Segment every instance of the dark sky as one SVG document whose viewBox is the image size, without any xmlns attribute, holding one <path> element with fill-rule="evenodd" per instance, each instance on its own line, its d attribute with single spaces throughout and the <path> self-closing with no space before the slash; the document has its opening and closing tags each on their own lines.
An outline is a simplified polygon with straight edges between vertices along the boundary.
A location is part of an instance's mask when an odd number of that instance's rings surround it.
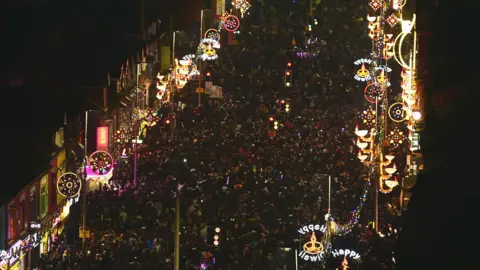
<svg viewBox="0 0 480 270">
<path fill-rule="evenodd" d="M 0 203 L 20 190 L 22 186 L 47 169 L 50 154 L 51 137 L 54 131 L 62 122 L 65 110 L 71 116 L 77 114 L 82 107 L 85 94 L 77 90 L 77 85 L 103 85 L 106 81 L 108 71 L 114 76 L 118 74 L 121 64 L 129 57 L 135 55 L 139 47 L 138 35 L 140 27 L 140 0 L 93 0 L 71 1 L 47 0 L 17 0 L 3 2 L 0 7 L 2 38 L 0 69 L 0 88 L 3 94 L 2 119 L 2 140 L 4 144 L 2 168 L 3 176 Z M 181 23 L 179 15 L 190 0 L 165 1 L 161 0 L 146 0 L 146 24 L 158 18 L 162 19 L 164 31 L 169 29 L 169 16 L 173 15 L 175 24 Z"/>
</svg>

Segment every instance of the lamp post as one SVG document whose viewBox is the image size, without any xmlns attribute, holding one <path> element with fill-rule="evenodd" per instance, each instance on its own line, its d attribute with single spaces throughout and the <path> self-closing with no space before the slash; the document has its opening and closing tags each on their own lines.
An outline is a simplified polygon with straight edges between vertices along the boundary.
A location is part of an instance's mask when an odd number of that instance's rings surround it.
<svg viewBox="0 0 480 270">
<path fill-rule="evenodd" d="M 132 144 L 134 152 L 134 160 L 133 158 L 134 164 L 134 170 L 133 168 L 134 174 L 134 185 L 136 188 L 137 184 L 137 149 L 138 145 L 143 143 L 143 141 L 139 138 L 138 134 L 136 138 L 137 139 L 132 139 Z"/>
<path fill-rule="evenodd" d="M 174 246 L 174 270 L 180 270 L 180 190 L 179 190 L 176 197 L 175 218 L 175 227 Z"/>
<path fill-rule="evenodd" d="M 200 33 L 199 38 L 201 40 L 202 40 L 203 34 L 204 15 L 204 9 L 202 9 L 201 12 Z M 199 76 L 198 87 L 199 89 L 201 88 L 202 76 L 202 62 L 200 59 L 199 67 L 199 71 L 200 75 Z M 201 104 L 201 94 L 203 94 L 199 91 L 198 96 L 198 105 L 200 108 Z"/>
<path fill-rule="evenodd" d="M 87 216 L 87 193 L 88 191 L 87 178 L 88 150 L 88 125 L 89 113 L 92 112 L 100 112 L 97 110 L 87 110 L 85 113 L 84 142 L 84 160 L 83 177 L 84 183 L 82 187 L 83 188 L 82 209 L 82 230 L 85 231 L 87 226 L 86 224 Z M 84 233 L 82 240 L 82 248 L 85 248 L 86 236 Z"/>
</svg>

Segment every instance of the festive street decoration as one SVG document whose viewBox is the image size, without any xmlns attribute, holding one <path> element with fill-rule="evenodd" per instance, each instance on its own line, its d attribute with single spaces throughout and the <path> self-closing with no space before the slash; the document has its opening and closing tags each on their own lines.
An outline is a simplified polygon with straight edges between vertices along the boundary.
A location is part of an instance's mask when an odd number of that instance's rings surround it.
<svg viewBox="0 0 480 270">
<path fill-rule="evenodd" d="M 159 121 L 159 117 L 157 116 L 157 112 L 150 108 L 148 108 L 144 110 L 139 110 L 139 117 L 140 121 L 146 125 L 146 126 L 151 127 L 155 126 Z"/>
<path fill-rule="evenodd" d="M 297 255 L 302 259 L 306 261 L 316 262 L 324 259 L 325 255 L 325 251 L 324 244 L 320 241 L 317 240 L 316 232 L 319 233 L 325 234 L 328 228 L 324 225 L 314 224 L 309 224 L 311 225 L 303 226 L 297 231 L 302 235 L 310 234 L 309 240 L 303 244 L 303 250 Z"/>
<path fill-rule="evenodd" d="M 361 118 L 364 124 L 368 126 L 370 128 L 374 127 L 374 126 L 376 123 L 376 112 L 371 108 L 369 108 L 365 110 L 364 109 L 361 115 Z"/>
<path fill-rule="evenodd" d="M 235 32 L 240 26 L 240 22 L 239 18 L 233 15 L 229 15 L 224 18 L 224 22 L 223 22 L 225 30 L 229 31 L 230 32 Z"/>
<path fill-rule="evenodd" d="M 90 168 L 90 170 L 94 173 L 98 175 L 106 175 L 110 173 L 113 169 L 113 159 L 111 155 L 107 152 L 103 151 L 97 151 L 93 153 L 92 153 L 88 159 L 88 163 L 87 163 Z"/>
<path fill-rule="evenodd" d="M 115 132 L 114 137 L 115 144 L 122 145 L 129 142 L 131 138 L 131 135 L 129 131 L 125 127 L 121 127 Z"/>
<path fill-rule="evenodd" d="M 389 107 L 388 112 L 389 118 L 394 122 L 401 122 L 405 121 L 407 116 L 406 111 L 406 109 L 404 103 L 398 102 L 396 103 L 394 103 Z"/>
<path fill-rule="evenodd" d="M 215 29 L 211 28 L 206 31 L 204 35 L 204 39 L 212 39 L 218 41 L 220 41 L 220 37 L 221 39 L 219 32 Z"/>
<path fill-rule="evenodd" d="M 384 90 L 382 86 L 380 84 L 376 83 L 371 83 L 367 85 L 364 90 L 364 96 L 367 101 L 374 104 L 382 100 L 384 95 Z"/>
<path fill-rule="evenodd" d="M 391 144 L 394 146 L 402 145 L 406 138 L 405 133 L 402 131 L 396 126 L 388 133 L 387 138 L 390 144 Z"/>
<path fill-rule="evenodd" d="M 82 180 L 74 173 L 69 172 L 62 174 L 57 180 L 57 190 L 59 194 L 67 198 L 72 198 L 77 196 L 80 194 L 82 186 Z"/>
<path fill-rule="evenodd" d="M 203 61 L 209 61 L 214 60 L 218 58 L 218 53 L 217 55 L 216 49 L 220 49 L 220 44 L 217 40 L 209 38 L 204 38 L 206 39 L 202 39 L 200 46 L 201 53 L 200 58 Z"/>
<path fill-rule="evenodd" d="M 370 0 L 369 5 L 374 11 L 378 11 L 382 6 L 382 5 L 381 1 L 377 0 Z"/>
<path fill-rule="evenodd" d="M 386 22 L 391 26 L 389 27 L 393 27 L 398 24 L 399 20 L 395 15 L 396 14 L 391 14 L 386 20 Z"/>
<path fill-rule="evenodd" d="M 353 250 L 345 249 L 337 249 L 333 250 L 332 253 L 331 253 L 334 258 L 341 256 L 339 257 L 346 257 L 350 259 L 357 260 L 358 260 L 361 258 L 359 253 Z"/>
<path fill-rule="evenodd" d="M 246 0 L 234 0 L 235 2 L 235 8 L 240 10 L 241 14 L 242 19 L 243 18 L 245 13 L 251 8 L 251 4 Z"/>
<path fill-rule="evenodd" d="M 371 60 L 369 59 L 360 59 L 354 62 L 354 64 L 361 67 L 358 69 L 354 77 L 355 80 L 364 82 L 368 81 L 372 79 L 370 73 L 370 72 L 367 67 L 367 66 L 371 64 Z"/>
</svg>

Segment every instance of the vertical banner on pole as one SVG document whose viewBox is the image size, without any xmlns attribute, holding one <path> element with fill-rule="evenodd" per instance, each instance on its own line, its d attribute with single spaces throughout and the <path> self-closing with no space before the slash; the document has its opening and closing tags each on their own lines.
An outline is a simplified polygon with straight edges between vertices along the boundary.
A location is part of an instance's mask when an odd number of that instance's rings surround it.
<svg viewBox="0 0 480 270">
<path fill-rule="evenodd" d="M 96 135 L 97 149 L 99 151 L 108 151 L 108 141 L 109 137 L 108 128 L 107 126 L 103 126 L 101 127 L 97 127 L 97 137 Z"/>
</svg>

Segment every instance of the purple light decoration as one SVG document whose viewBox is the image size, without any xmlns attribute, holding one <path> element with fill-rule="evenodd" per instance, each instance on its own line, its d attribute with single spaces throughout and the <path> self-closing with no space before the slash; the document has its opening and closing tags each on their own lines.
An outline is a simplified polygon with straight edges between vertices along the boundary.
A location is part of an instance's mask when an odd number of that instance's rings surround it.
<svg viewBox="0 0 480 270">
<path fill-rule="evenodd" d="M 226 183 L 228 186 L 229 184 L 230 177 L 228 175 Z"/>
</svg>

